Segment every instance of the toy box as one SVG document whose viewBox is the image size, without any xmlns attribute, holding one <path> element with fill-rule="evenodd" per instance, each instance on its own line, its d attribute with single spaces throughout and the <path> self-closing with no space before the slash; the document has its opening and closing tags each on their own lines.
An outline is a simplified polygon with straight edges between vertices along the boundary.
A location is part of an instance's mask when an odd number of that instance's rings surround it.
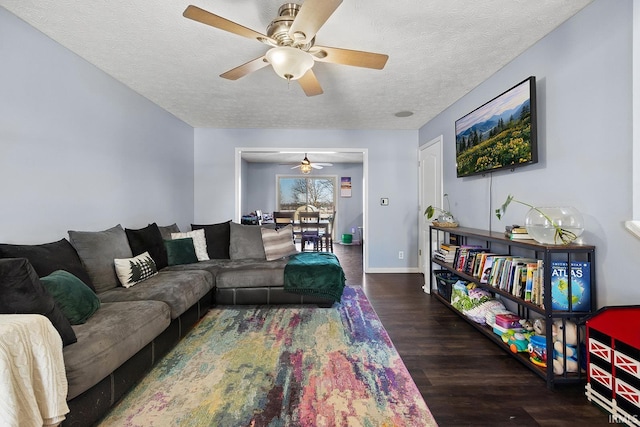
<svg viewBox="0 0 640 427">
<path fill-rule="evenodd" d="M 504 313 L 495 315 L 495 324 L 503 328 L 512 329 L 516 328 L 521 329 L 521 325 L 520 322 L 521 318 L 513 313 Z"/>
</svg>

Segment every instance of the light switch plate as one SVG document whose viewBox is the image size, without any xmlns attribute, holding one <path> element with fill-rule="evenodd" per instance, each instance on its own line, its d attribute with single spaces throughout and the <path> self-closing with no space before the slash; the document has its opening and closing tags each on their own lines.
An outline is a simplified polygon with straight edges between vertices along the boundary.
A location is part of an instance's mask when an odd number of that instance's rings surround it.
<svg viewBox="0 0 640 427">
<path fill-rule="evenodd" d="M 383 206 L 388 206 L 389 204 L 389 199 L 387 198 L 381 198 L 380 200 L 380 204 Z"/>
</svg>

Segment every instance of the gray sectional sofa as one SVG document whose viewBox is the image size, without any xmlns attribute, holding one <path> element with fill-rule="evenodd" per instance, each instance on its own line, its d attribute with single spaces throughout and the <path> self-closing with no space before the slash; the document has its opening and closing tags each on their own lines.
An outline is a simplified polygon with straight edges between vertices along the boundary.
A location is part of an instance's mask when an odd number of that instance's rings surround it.
<svg viewBox="0 0 640 427">
<path fill-rule="evenodd" d="M 46 277 L 54 271 L 65 270 L 75 275 L 94 291 L 99 299 L 99 308 L 83 323 L 71 325 L 73 338 L 66 340 L 63 353 L 69 389 L 67 399 L 70 411 L 62 426 L 86 426 L 94 423 L 165 354 L 170 350 L 207 311 L 214 304 L 316 304 L 330 307 L 334 301 L 325 297 L 304 295 L 287 292 L 284 287 L 284 269 L 287 263 L 287 248 L 263 245 L 262 227 L 237 224 L 230 222 L 207 225 L 193 225 L 188 237 L 172 234 L 180 232 L 176 226 L 158 227 L 155 223 L 138 230 L 123 229 L 120 225 L 98 232 L 69 231 L 69 239 L 41 245 L 0 244 L 0 258 L 26 258 L 40 278 Z M 113 259 L 126 260 L 131 266 L 141 256 L 154 259 L 157 270 L 125 288 Z M 140 273 L 132 267 L 126 277 L 133 278 Z M 205 247 L 197 248 L 197 242 L 204 235 Z M 0 297 L 3 279 L 0 273 Z M 12 312 L 0 306 L 3 313 Z"/>
</svg>

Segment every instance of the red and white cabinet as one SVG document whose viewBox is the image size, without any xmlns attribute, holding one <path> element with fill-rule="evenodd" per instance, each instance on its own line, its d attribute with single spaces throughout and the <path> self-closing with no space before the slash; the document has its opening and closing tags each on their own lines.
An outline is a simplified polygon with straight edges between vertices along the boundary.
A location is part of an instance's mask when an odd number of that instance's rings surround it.
<svg viewBox="0 0 640 427">
<path fill-rule="evenodd" d="M 640 306 L 621 306 L 619 307 L 605 307 L 597 311 L 586 319 L 587 359 L 587 376 L 586 395 L 588 400 L 610 412 L 612 421 L 634 426 L 640 426 Z"/>
</svg>

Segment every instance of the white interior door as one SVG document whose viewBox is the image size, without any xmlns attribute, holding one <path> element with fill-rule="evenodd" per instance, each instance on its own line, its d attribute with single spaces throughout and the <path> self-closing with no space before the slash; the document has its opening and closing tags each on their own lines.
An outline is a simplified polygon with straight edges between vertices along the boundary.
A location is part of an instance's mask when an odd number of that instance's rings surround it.
<svg viewBox="0 0 640 427">
<path fill-rule="evenodd" d="M 419 174 L 420 180 L 419 184 L 420 204 L 419 227 L 420 232 L 419 237 L 419 266 L 424 276 L 424 282 L 423 289 L 427 294 L 433 289 L 429 266 L 431 257 L 429 251 L 429 239 L 433 239 L 435 246 L 436 236 L 431 236 L 429 232 L 429 227 L 430 221 L 426 220 L 423 214 L 427 206 L 431 205 L 436 206 L 442 206 L 443 196 L 442 158 L 443 140 L 442 135 L 421 146 L 419 154 Z"/>
</svg>

